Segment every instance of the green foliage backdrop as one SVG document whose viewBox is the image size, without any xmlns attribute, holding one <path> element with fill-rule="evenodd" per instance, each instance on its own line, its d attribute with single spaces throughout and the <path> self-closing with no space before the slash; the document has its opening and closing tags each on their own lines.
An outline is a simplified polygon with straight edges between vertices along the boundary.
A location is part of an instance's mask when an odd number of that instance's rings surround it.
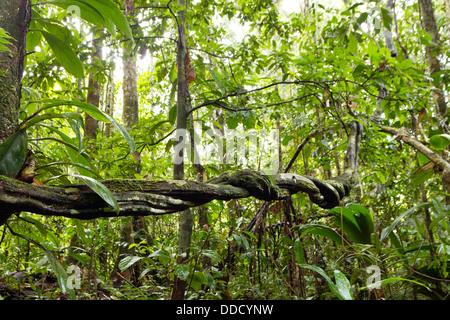
<svg viewBox="0 0 450 320">
<path fill-rule="evenodd" d="M 440 1 L 434 1 L 435 18 L 441 38 L 438 49 L 443 71 L 429 75 L 426 48 L 437 45 L 423 27 L 417 1 L 398 1 L 393 16 L 383 1 L 344 1 L 334 6 L 320 0 L 293 12 L 283 12 L 280 1 L 257 0 L 245 1 L 189 1 L 186 13 L 187 47 L 196 79 L 189 83 L 191 125 L 203 132 L 224 132 L 228 130 L 279 132 L 280 172 L 289 163 L 301 142 L 315 129 L 324 128 L 305 144 L 289 172 L 326 179 L 342 174 L 350 123 L 356 121 L 362 125 L 358 172 L 351 194 L 338 207 L 328 210 L 313 205 L 305 195 L 298 194 L 286 201 L 268 203 L 252 198 L 228 201 L 214 201 L 193 210 L 196 217 L 188 264 L 177 263 L 178 216 L 172 215 L 145 217 L 145 229 L 136 228 L 134 217 L 82 221 L 58 217 L 43 217 L 24 212 L 12 216 L 2 230 L 0 249 L 0 280 L 15 286 L 14 274 L 23 269 L 29 276 L 55 274 L 61 285 L 50 288 L 31 280 L 20 284 L 32 290 L 27 299 L 50 299 L 64 295 L 73 299 L 170 299 L 174 276 L 187 282 L 187 299 L 449 299 L 449 202 L 439 172 L 429 157 L 401 140 L 405 135 L 415 138 L 447 162 L 450 137 L 442 122 L 448 123 L 448 110 L 443 119 L 437 116 L 433 90 L 448 92 L 450 22 L 445 19 L 446 6 Z M 86 183 L 116 210 L 118 205 L 111 193 L 99 182 L 103 179 L 165 180 L 172 178 L 174 141 L 170 137 L 176 122 L 177 65 L 176 60 L 177 27 L 174 13 L 181 9 L 172 1 L 32 1 L 32 19 L 28 34 L 19 131 L 0 146 L 0 174 L 14 177 L 23 168 L 27 147 L 33 151 L 35 179 L 46 185 Z M 129 45 L 138 59 L 139 122 L 128 132 L 121 126 L 122 86 L 121 51 Z M 259 149 L 260 161 L 221 163 L 202 158 L 205 177 L 213 177 L 226 171 L 249 168 L 259 171 L 269 150 Z M 85 77 L 94 69 L 103 92 L 99 109 L 85 102 L 89 88 Z M 101 122 L 96 141 L 86 141 L 83 115 L 87 113 Z M 82 287 L 75 290 L 66 287 L 70 265 L 77 265 L 82 271 Z M 115 94 L 114 113 L 106 111 L 106 88 L 111 85 Z M 398 56 L 393 57 L 383 38 L 389 30 L 394 36 Z M 93 37 L 101 39 L 104 53 L 100 61 L 94 60 Z M 195 166 L 187 164 L 185 178 L 191 180 L 203 179 Z M 0 28 L 0 50 L 7 50 L 8 37 Z M 0 290 L 0 296 L 6 300 L 18 294 Z M 396 136 L 380 129 L 381 125 L 400 131 Z M 134 224 L 127 238 L 123 236 L 124 226 Z M 133 2 L 134 16 L 123 12 Z M 371 116 L 378 110 L 383 116 L 375 122 Z M 265 213 L 255 222 L 254 217 L 263 207 Z M 106 134 L 108 123 L 113 125 L 112 134 Z M 379 95 L 384 89 L 389 95 L 380 100 Z M 207 223 L 197 218 L 206 212 Z M 94 34 L 93 26 L 102 30 Z"/>
</svg>

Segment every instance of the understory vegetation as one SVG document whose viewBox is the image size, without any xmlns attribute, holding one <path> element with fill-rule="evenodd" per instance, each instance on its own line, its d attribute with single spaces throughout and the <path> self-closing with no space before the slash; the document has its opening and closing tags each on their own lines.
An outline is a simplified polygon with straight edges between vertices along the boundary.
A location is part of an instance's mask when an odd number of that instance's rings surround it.
<svg viewBox="0 0 450 320">
<path fill-rule="evenodd" d="M 449 299 L 450 264 L 449 219 L 450 189 L 439 164 L 429 156 L 434 155 L 448 165 L 450 138 L 448 127 L 449 111 L 438 104 L 438 93 L 448 94 L 450 46 L 450 23 L 448 1 L 432 1 L 439 40 L 423 26 L 425 1 L 398 1 L 390 8 L 391 1 L 299 1 L 290 9 L 284 1 L 253 0 L 247 1 L 154 1 L 43 1 L 31 0 L 32 14 L 27 39 L 18 129 L 11 142 L 0 145 L 0 174 L 13 161 L 20 171 L 15 178 L 39 186 L 87 184 L 115 209 L 119 208 L 100 182 L 107 179 L 129 179 L 159 181 L 174 180 L 177 145 L 173 130 L 179 127 L 179 50 L 181 22 L 185 20 L 187 104 L 186 133 L 199 138 L 186 147 L 183 179 L 204 183 L 225 172 L 247 169 L 309 176 L 326 181 L 344 174 L 353 123 L 361 129 L 349 195 L 333 208 L 320 208 L 302 191 L 275 202 L 250 197 L 211 201 L 188 209 L 193 220 L 192 233 L 184 234 L 182 213 L 146 215 L 139 214 L 87 220 L 22 211 L 12 214 L 0 229 L 0 298 L 5 299 L 54 299 L 171 300 L 178 280 L 185 281 L 184 298 L 208 300 L 336 300 L 398 300 Z M 11 40 L 0 27 L 0 50 L 7 50 Z M 441 69 L 430 72 L 430 55 L 437 57 Z M 180 237 L 191 237 L 188 251 L 180 250 Z M 91 132 L 88 116 L 98 122 Z M 416 148 L 409 138 L 428 149 Z M 218 142 L 234 142 L 234 149 Z M 386 33 L 390 34 L 393 45 L 387 43 Z M 17 148 L 25 138 L 25 148 Z M 20 153 L 27 162 L 19 162 Z"/>
</svg>

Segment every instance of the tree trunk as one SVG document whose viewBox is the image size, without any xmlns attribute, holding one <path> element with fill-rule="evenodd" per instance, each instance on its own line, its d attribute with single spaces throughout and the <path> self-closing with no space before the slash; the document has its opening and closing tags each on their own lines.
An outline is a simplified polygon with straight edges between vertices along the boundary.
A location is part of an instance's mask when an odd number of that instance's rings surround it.
<svg viewBox="0 0 450 320">
<path fill-rule="evenodd" d="M 436 46 L 426 46 L 426 51 L 430 74 L 431 78 L 435 74 L 441 71 L 441 68 L 439 60 L 440 50 L 439 45 L 440 47 L 441 42 L 435 18 L 432 0 L 419 0 L 419 4 L 423 29 L 430 34 L 433 42 L 437 44 Z M 446 131 L 448 131 L 448 125 L 446 122 L 445 117 L 447 109 L 443 88 L 442 81 L 435 81 L 436 85 L 436 89 L 433 91 L 436 107 L 436 113 L 440 122 L 441 120 L 440 127 Z"/>
<path fill-rule="evenodd" d="M 177 129 L 176 133 L 178 141 L 175 147 L 174 156 L 174 179 L 179 180 L 184 180 L 184 154 L 187 138 L 186 132 L 187 124 L 187 111 L 188 85 L 186 79 L 186 52 L 185 29 L 185 13 L 184 8 L 178 12 L 178 42 L 177 61 L 178 69 L 177 82 L 178 86 L 177 93 Z M 193 223 L 192 211 L 187 209 L 178 213 L 179 222 L 178 259 L 179 264 L 187 263 L 189 256 L 189 248 L 191 243 L 191 239 Z M 185 295 L 186 281 L 182 280 L 175 276 L 172 296 L 172 300 L 183 300 Z M 184 7 L 186 6 L 185 0 L 178 0 L 178 5 Z"/>
<path fill-rule="evenodd" d="M 94 66 L 100 58 L 101 60 L 101 44 L 99 39 L 94 39 L 93 43 L 95 52 L 93 58 L 93 63 L 91 72 L 90 72 L 88 85 L 90 89 L 87 95 L 87 102 L 93 105 L 98 108 L 100 103 L 100 88 L 97 76 L 98 69 Z M 86 131 L 85 134 L 87 141 L 96 140 L 97 136 L 98 126 L 98 121 L 89 115 L 87 113 L 85 116 L 85 127 Z"/>
<path fill-rule="evenodd" d="M 0 26 L 14 39 L 10 39 L 11 45 L 7 45 L 11 52 L 4 51 L 0 51 L 0 69 L 3 73 L 0 77 L 0 143 L 16 132 L 18 125 L 24 63 L 24 59 L 26 51 L 26 37 L 31 17 L 30 1 L 26 0 L 2 0 L 0 14 Z"/>
<path fill-rule="evenodd" d="M 115 95 L 115 83 L 114 79 L 113 70 L 111 70 L 110 75 L 110 77 L 106 91 L 105 98 L 105 113 L 113 117 L 114 113 Z M 104 131 L 106 137 L 110 137 L 112 133 L 112 124 L 110 123 L 105 123 Z"/>
<path fill-rule="evenodd" d="M 0 27 L 6 31 L 13 39 L 9 39 L 11 44 L 7 46 L 10 51 L 0 51 L 0 70 L 3 72 L 0 75 L 0 144 L 10 136 L 17 131 L 18 127 L 22 84 L 22 79 L 24 67 L 24 59 L 26 52 L 26 37 L 31 17 L 31 8 L 29 0 L 2 0 L 0 14 Z M 0 225 L 4 224 L 11 214 L 5 214 L 0 217 Z"/>
<path fill-rule="evenodd" d="M 126 130 L 130 130 L 134 125 L 138 123 L 139 119 L 139 114 L 138 87 L 137 89 L 138 76 L 136 64 L 136 56 L 133 52 L 132 48 L 125 46 L 124 50 L 123 61 L 123 68 L 124 66 L 123 75 L 123 110 L 122 117 L 123 125 Z"/>
</svg>

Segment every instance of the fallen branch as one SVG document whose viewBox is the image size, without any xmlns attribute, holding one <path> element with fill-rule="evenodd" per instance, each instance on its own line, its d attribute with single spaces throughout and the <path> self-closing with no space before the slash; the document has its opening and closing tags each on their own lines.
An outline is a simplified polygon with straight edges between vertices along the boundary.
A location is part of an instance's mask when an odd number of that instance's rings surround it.
<svg viewBox="0 0 450 320">
<path fill-rule="evenodd" d="M 269 176 L 250 170 L 241 170 L 222 174 L 204 183 L 193 181 L 178 180 L 156 181 L 125 179 L 107 180 L 101 181 L 107 188 L 112 191 L 121 209 L 117 212 L 109 206 L 94 192 L 86 185 L 78 184 L 59 186 L 37 186 L 2 176 L 0 176 L 0 205 L 2 209 L 0 216 L 0 225 L 4 223 L 11 214 L 23 211 L 49 216 L 61 216 L 78 219 L 93 219 L 101 217 L 134 216 L 160 215 L 173 213 L 204 204 L 214 200 L 227 200 L 251 197 L 267 201 L 281 200 L 293 194 L 300 192 L 307 193 L 312 202 L 323 208 L 332 208 L 338 205 L 343 198 L 349 194 L 350 188 L 347 175 L 325 181 L 312 177 L 286 173 Z"/>
</svg>

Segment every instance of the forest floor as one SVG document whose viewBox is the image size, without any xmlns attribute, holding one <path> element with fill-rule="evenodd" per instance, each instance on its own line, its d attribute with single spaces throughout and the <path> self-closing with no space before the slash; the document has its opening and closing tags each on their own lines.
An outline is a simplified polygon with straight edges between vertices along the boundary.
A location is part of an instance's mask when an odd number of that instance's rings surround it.
<svg viewBox="0 0 450 320">
<path fill-rule="evenodd" d="M 20 271 L 4 277 L 0 277 L 0 300 L 71 300 L 69 293 L 62 293 L 59 286 L 58 281 L 56 276 L 49 273 L 45 274 L 40 273 L 28 275 Z M 82 285 L 78 291 L 77 298 L 84 299 L 109 300 L 118 300 L 117 292 L 127 290 L 126 285 L 124 286 L 121 280 L 116 280 L 112 281 L 107 285 L 100 280 L 96 280 L 96 285 Z"/>
</svg>

